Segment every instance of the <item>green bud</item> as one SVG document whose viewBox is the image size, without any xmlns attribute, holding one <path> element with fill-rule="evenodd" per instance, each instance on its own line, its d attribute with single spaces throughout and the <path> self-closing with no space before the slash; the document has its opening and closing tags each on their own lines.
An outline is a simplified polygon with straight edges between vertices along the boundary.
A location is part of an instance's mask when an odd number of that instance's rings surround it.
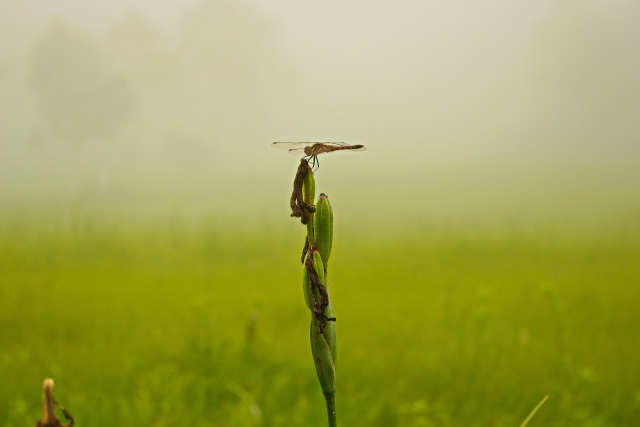
<svg viewBox="0 0 640 427">
<path fill-rule="evenodd" d="M 328 197 L 322 192 L 318 199 L 314 216 L 314 229 L 315 245 L 321 256 L 325 269 L 328 268 L 328 262 L 331 254 L 333 233 L 333 211 Z"/>
<path fill-rule="evenodd" d="M 318 320 L 314 318 L 311 323 L 310 333 L 312 353 L 317 374 L 323 393 L 326 395 L 335 393 L 335 364 L 329 344 L 324 335 L 320 333 L 319 328 Z M 325 328 L 325 332 L 331 326 L 335 328 L 334 322 L 330 322 Z"/>
<path fill-rule="evenodd" d="M 311 335 L 312 352 L 319 380 L 325 394 L 331 391 L 332 387 L 335 391 L 334 383 L 335 371 L 337 352 L 336 326 L 335 321 L 327 321 L 321 334 L 319 322 L 315 317 L 312 318 Z M 317 251 L 313 251 L 314 268 L 327 293 L 329 303 L 323 314 L 328 318 L 333 318 L 334 316 L 328 284 L 327 278 L 320 253 Z M 321 296 L 318 291 L 315 298 L 320 300 Z"/>
<path fill-rule="evenodd" d="M 305 302 L 309 309 L 313 312 L 313 297 L 311 289 L 311 285 L 306 266 L 306 264 L 303 269 L 303 290 Z M 321 257 L 318 251 L 314 250 L 312 254 L 312 258 L 314 269 L 319 279 L 321 284 L 325 285 L 326 279 L 324 273 L 324 268 Z M 318 289 L 316 289 L 315 297 L 318 302 L 321 298 L 321 295 Z M 328 306 L 326 311 L 325 309 L 325 315 L 329 308 Z"/>
<path fill-rule="evenodd" d="M 305 203 L 309 204 L 313 204 L 315 197 L 315 180 L 313 172 L 310 168 L 305 176 L 303 183 L 303 199 Z"/>
<path fill-rule="evenodd" d="M 313 256 L 313 262 L 314 268 L 317 274 L 321 284 L 325 285 L 325 281 L 324 268 L 321 256 L 317 250 L 314 250 L 312 254 Z M 321 297 L 320 291 L 316 290 L 316 298 L 318 301 Z"/>
<path fill-rule="evenodd" d="M 309 277 L 307 272 L 306 267 L 303 267 L 303 291 L 305 302 L 308 308 L 313 312 L 313 302 L 311 292 L 311 286 Z"/>
<path fill-rule="evenodd" d="M 315 197 L 315 180 L 313 172 L 310 167 L 303 181 L 303 199 L 306 204 L 312 205 Z M 313 221 L 309 221 L 307 224 L 307 229 L 309 245 L 311 246 L 315 245 L 314 233 L 313 226 Z"/>
<path fill-rule="evenodd" d="M 333 361 L 334 365 L 334 370 L 337 362 L 337 346 L 336 325 L 336 321 L 329 321 L 324 329 L 323 334 L 329 346 Z M 328 282 L 325 275 L 325 285 L 326 289 L 329 299 L 329 303 L 327 308 L 325 311 L 325 315 L 329 318 L 334 318 L 334 315 L 331 298 L 329 290 Z"/>
</svg>

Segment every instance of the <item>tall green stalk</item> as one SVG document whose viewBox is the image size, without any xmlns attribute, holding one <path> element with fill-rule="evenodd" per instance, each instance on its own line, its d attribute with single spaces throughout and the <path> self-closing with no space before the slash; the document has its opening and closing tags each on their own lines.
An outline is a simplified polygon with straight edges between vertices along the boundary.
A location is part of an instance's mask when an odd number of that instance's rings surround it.
<svg viewBox="0 0 640 427">
<path fill-rule="evenodd" d="M 333 230 L 333 211 L 327 195 L 321 194 L 316 203 L 316 210 L 307 224 L 307 234 L 308 246 L 306 256 L 306 266 L 303 278 L 303 289 L 306 303 L 311 312 L 310 339 L 312 354 L 317 375 L 326 403 L 329 425 L 331 427 L 337 426 L 337 422 L 335 406 L 335 372 L 337 351 L 336 328 L 334 315 L 329 291 L 327 269 L 332 246 Z M 303 182 L 304 203 L 312 204 L 315 194 L 315 181 L 313 173 L 310 169 Z"/>
</svg>

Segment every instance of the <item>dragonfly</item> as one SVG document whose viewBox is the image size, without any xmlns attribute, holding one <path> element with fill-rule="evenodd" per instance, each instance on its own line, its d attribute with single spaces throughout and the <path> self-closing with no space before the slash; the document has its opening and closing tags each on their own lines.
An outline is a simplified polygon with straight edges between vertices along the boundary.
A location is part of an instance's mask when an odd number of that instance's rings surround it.
<svg viewBox="0 0 640 427">
<path fill-rule="evenodd" d="M 313 167 L 319 167 L 318 155 L 325 153 L 342 150 L 357 151 L 365 151 L 366 149 L 363 145 L 359 144 L 355 145 L 351 145 L 344 142 L 275 142 L 271 144 L 275 148 L 288 150 L 289 153 L 293 155 L 302 155 L 310 161 Z"/>
</svg>

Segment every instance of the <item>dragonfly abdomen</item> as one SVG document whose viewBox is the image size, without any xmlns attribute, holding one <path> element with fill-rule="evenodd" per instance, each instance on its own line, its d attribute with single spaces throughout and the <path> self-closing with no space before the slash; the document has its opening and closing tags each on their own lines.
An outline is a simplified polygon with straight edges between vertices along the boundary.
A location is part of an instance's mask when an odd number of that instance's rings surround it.
<svg viewBox="0 0 640 427">
<path fill-rule="evenodd" d="M 331 145 L 323 143 L 318 143 L 305 147 L 304 151 L 307 156 L 317 156 L 317 155 L 329 152 L 341 150 L 351 150 L 360 149 L 364 147 L 363 145 L 336 146 Z"/>
</svg>

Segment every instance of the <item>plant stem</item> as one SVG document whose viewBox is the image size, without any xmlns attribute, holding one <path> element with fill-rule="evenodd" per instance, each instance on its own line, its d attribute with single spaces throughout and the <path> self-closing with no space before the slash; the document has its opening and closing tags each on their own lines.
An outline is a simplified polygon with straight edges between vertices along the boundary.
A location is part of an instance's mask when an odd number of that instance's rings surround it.
<svg viewBox="0 0 640 427">
<path fill-rule="evenodd" d="M 337 427 L 337 421 L 335 407 L 335 392 L 333 393 L 323 395 L 325 396 L 329 425 L 329 427 Z"/>
</svg>

